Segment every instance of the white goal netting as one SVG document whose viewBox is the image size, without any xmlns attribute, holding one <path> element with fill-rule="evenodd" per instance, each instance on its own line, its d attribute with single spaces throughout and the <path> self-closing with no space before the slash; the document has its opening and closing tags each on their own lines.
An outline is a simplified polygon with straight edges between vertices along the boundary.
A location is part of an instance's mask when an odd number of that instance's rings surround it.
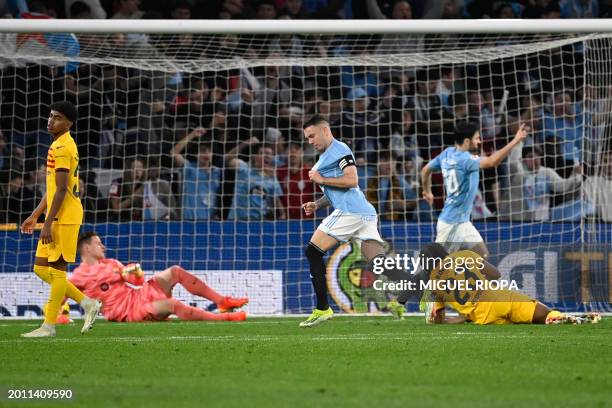
<svg viewBox="0 0 612 408">
<path fill-rule="evenodd" d="M 48 289 L 30 272 L 37 238 L 18 234 L 15 225 L 28 216 L 44 192 L 44 159 L 51 139 L 44 129 L 51 102 L 68 99 L 78 105 L 79 117 L 73 132 L 79 148 L 85 222 L 82 230 L 97 230 L 108 247 L 108 255 L 124 262 L 140 262 L 150 274 L 176 263 L 207 278 L 210 284 L 229 294 L 251 296 L 251 313 L 304 313 L 313 307 L 313 295 L 303 250 L 324 212 L 306 218 L 299 205 L 319 197 L 320 191 L 308 181 L 307 170 L 317 157 L 303 139 L 302 122 L 315 113 L 328 117 L 336 137 L 352 146 L 358 165 L 361 187 L 379 212 L 383 237 L 394 252 L 411 252 L 434 239 L 436 222 L 445 194 L 440 175 L 433 176 L 433 188 L 436 198 L 433 208 L 421 199 L 419 169 L 452 142 L 453 127 L 466 119 L 480 124 L 485 155 L 505 145 L 523 122 L 531 127 L 530 138 L 496 169 L 483 171 L 472 217 L 501 272 L 519 281 L 523 291 L 564 310 L 609 309 L 612 298 L 612 213 L 608 204 L 612 197 L 611 109 L 612 105 L 612 36 L 604 34 L 323 35 L 83 34 L 1 34 L 0 41 L 2 164 L 0 221 L 4 223 L 0 248 L 0 315 L 39 314 Z M 328 280 L 335 308 L 362 312 L 382 309 L 388 294 L 373 290 L 355 245 L 342 245 L 328 259 Z"/>
</svg>

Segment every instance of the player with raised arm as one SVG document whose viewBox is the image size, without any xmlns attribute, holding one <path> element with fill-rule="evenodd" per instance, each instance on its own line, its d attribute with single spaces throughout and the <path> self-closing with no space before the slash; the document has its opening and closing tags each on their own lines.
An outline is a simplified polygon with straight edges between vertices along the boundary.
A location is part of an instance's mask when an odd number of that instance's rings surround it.
<svg viewBox="0 0 612 408">
<path fill-rule="evenodd" d="M 310 267 L 310 274 L 317 301 L 316 308 L 306 320 L 300 323 L 300 327 L 312 327 L 332 318 L 333 312 L 328 303 L 324 255 L 340 242 L 345 242 L 351 239 L 357 239 L 362 241 L 361 249 L 363 257 L 370 267 L 375 257 L 384 257 L 385 253 L 377 226 L 378 217 L 375 209 L 367 200 L 358 185 L 358 178 L 355 160 L 350 147 L 334 138 L 328 122 L 322 117 L 314 116 L 303 125 L 304 137 L 320 154 L 318 161 L 309 172 L 309 179 L 321 186 L 324 196 L 316 201 L 303 204 L 303 209 L 308 216 L 318 209 L 332 205 L 334 211 L 324 219 L 312 236 L 305 251 Z"/>
<path fill-rule="evenodd" d="M 144 274 L 138 264 L 125 266 L 117 260 L 105 258 L 105 247 L 96 233 L 86 232 L 79 239 L 78 247 L 82 262 L 73 272 L 70 278 L 71 282 L 86 293 L 103 301 L 103 314 L 107 320 L 134 322 L 153 320 L 165 320 L 171 313 L 183 320 L 242 321 L 246 319 L 245 311 L 233 312 L 233 309 L 241 307 L 248 303 L 248 298 L 235 298 L 220 295 L 197 277 L 178 266 L 173 266 L 155 274 L 151 279 L 144 281 Z M 190 293 L 210 300 L 216 304 L 221 313 L 214 313 L 187 305 L 172 297 L 172 291 L 176 284 L 180 284 Z M 131 285 L 140 287 L 134 289 Z"/>
<path fill-rule="evenodd" d="M 469 250 L 462 250 L 449 253 L 441 244 L 431 244 L 424 247 L 420 255 L 424 262 L 423 274 L 430 283 L 438 282 L 433 287 L 440 287 L 431 291 L 432 308 L 426 312 L 427 323 L 432 324 L 450 323 L 455 324 L 469 322 L 482 325 L 491 324 L 557 324 L 564 323 L 579 324 L 600 322 L 601 316 L 597 313 L 589 313 L 582 316 L 571 316 L 549 308 L 542 303 L 516 290 L 506 289 L 493 290 L 483 286 L 479 288 L 477 281 L 489 281 L 498 279 L 500 275 L 499 270 L 476 252 Z M 446 305 L 458 312 L 458 316 L 446 317 L 445 312 Z M 458 285 L 458 281 L 468 281 L 466 285 Z M 441 284 L 455 285 L 445 287 Z M 462 289 L 470 286 L 467 290 Z"/>
<path fill-rule="evenodd" d="M 33 212 L 21 225 L 21 233 L 32 234 L 38 218 L 47 210 L 35 255 L 34 272 L 51 286 L 48 301 L 45 307 L 45 316 L 43 326 L 30 332 L 22 334 L 22 337 L 53 337 L 56 333 L 55 327 L 57 315 L 65 296 L 72 298 L 84 308 L 84 324 L 80 333 L 86 333 L 92 326 L 101 306 L 99 302 L 86 296 L 66 279 L 67 264 L 75 261 L 78 235 L 83 218 L 83 208 L 80 200 L 78 171 L 79 161 L 77 147 L 69 131 L 77 117 L 76 107 L 70 102 L 63 101 L 52 104 L 46 129 L 53 135 L 53 141 L 48 151 L 47 162 L 46 192 L 39 204 Z"/>
<path fill-rule="evenodd" d="M 421 171 L 423 197 L 429 204 L 433 204 L 434 197 L 431 191 L 431 173 L 437 171 L 441 171 L 443 176 L 446 199 L 437 223 L 437 233 L 435 242 L 451 244 L 467 244 L 476 252 L 485 257 L 488 257 L 488 250 L 480 234 L 470 221 L 472 210 L 480 179 L 480 169 L 497 167 L 510 153 L 512 149 L 527 137 L 528 129 L 525 124 L 521 125 L 514 138 L 506 146 L 487 157 L 480 157 L 481 136 L 478 125 L 470 122 L 460 122 L 455 129 L 455 146 L 446 149 L 432 160 Z"/>
</svg>

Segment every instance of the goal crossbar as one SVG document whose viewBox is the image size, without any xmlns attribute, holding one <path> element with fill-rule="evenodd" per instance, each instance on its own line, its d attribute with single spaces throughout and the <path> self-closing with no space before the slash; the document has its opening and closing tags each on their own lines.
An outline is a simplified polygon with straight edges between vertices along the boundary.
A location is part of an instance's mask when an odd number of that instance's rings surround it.
<svg viewBox="0 0 612 408">
<path fill-rule="evenodd" d="M 612 19 L 557 19 L 535 20 L 507 19 L 423 20 L 88 20 L 76 19 L 72 20 L 52 19 L 2 19 L 0 25 L 0 32 L 28 33 L 43 32 L 106 33 L 116 32 L 129 33 L 157 33 L 180 34 L 190 33 L 209 34 L 330 34 L 334 33 L 357 34 L 383 34 L 388 33 L 421 34 L 434 33 L 441 34 L 464 33 L 561 33 L 612 32 Z"/>
</svg>

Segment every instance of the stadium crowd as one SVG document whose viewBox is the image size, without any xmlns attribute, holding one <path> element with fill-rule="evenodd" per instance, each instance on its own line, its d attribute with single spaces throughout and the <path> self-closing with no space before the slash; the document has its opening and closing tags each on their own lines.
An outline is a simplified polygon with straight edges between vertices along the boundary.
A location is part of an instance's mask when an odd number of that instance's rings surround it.
<svg viewBox="0 0 612 408">
<path fill-rule="evenodd" d="M 69 64 L 62 66 L 4 64 L 1 71 L 0 164 L 0 222 L 19 222 L 31 212 L 44 193 L 45 163 L 49 137 L 42 131 L 50 102 L 62 99 L 73 101 L 80 110 L 74 133 L 81 157 L 80 189 L 87 222 L 150 220 L 246 220 L 307 218 L 300 206 L 318 195 L 307 173 L 316 156 L 304 141 L 301 124 L 316 112 L 327 117 L 337 138 L 350 144 L 357 159 L 361 187 L 385 221 L 430 221 L 443 204 L 441 177 L 433 180 L 437 199 L 432 209 L 420 196 L 420 168 L 451 142 L 455 124 L 466 119 L 480 124 L 485 155 L 505 143 L 523 122 L 531 127 L 531 137 L 497 170 L 485 171 L 472 218 L 534 221 L 579 219 L 583 215 L 612 222 L 612 211 L 603 204 L 612 199 L 612 153 L 595 156 L 595 145 L 611 150 L 609 110 L 612 88 L 583 86 L 584 50 L 577 44 L 558 49 L 535 62 L 533 54 L 487 63 L 435 65 L 420 69 L 355 66 L 272 66 L 191 73 L 169 73 L 112 65 Z M 228 0 L 208 1 L 68 0 L 64 1 L 27 1 L 27 9 L 17 10 L 0 1 L 9 17 L 98 18 L 511 18 L 583 18 L 609 15 L 611 1 L 568 0 L 490 1 L 262 0 L 258 1 Z M 106 45 L 119 55 L 146 46 L 170 58 L 184 57 L 191 50 L 199 50 L 195 36 L 156 40 L 152 37 L 117 34 L 105 37 Z M 285 57 L 299 52 L 301 37 L 265 37 L 257 51 Z M 219 38 L 218 48 L 249 49 L 243 45 L 254 38 L 227 36 Z M 402 39 L 370 37 L 365 51 L 396 43 L 402 50 L 407 45 Z M 316 48 L 320 56 L 338 55 L 344 51 L 331 40 L 322 39 Z M 76 36 L 81 45 L 91 44 L 92 37 Z"/>
</svg>

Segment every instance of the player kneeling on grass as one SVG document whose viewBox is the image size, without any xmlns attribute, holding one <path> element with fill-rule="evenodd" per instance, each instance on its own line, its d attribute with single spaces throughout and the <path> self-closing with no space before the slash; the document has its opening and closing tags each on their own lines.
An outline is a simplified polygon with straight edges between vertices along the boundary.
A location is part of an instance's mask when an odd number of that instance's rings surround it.
<svg viewBox="0 0 612 408">
<path fill-rule="evenodd" d="M 107 320 L 134 322 L 152 320 L 165 320 L 171 313 L 183 320 L 218 320 L 241 321 L 246 319 L 245 311 L 231 312 L 236 308 L 242 307 L 248 302 L 248 298 L 234 298 L 220 295 L 202 281 L 179 266 L 173 266 L 156 274 L 145 282 L 143 272 L 138 264 L 125 266 L 115 259 L 105 259 L 105 247 L 100 238 L 95 232 L 86 232 L 79 238 L 78 247 L 82 262 L 72 273 L 70 281 L 88 295 L 100 299 L 103 303 L 102 312 Z M 177 283 L 181 284 L 189 293 L 206 298 L 217 304 L 221 313 L 214 313 L 184 304 L 172 297 L 172 290 Z M 134 288 L 129 285 L 140 286 L 140 288 Z"/>
<path fill-rule="evenodd" d="M 424 272 L 429 272 L 429 282 L 433 288 L 431 295 L 433 302 L 426 312 L 427 323 L 462 323 L 470 321 L 476 324 L 550 324 L 569 323 L 573 324 L 596 323 L 601 319 L 599 313 L 591 313 L 578 317 L 564 314 L 550 309 L 542 303 L 515 290 L 507 289 L 491 289 L 500 286 L 484 285 L 500 277 L 498 269 L 472 250 L 457 251 L 450 254 L 439 244 L 431 244 L 423 248 L 422 255 L 428 261 L 425 265 Z M 445 317 L 445 306 L 449 306 L 460 314 L 455 317 Z M 485 289 L 489 286 L 493 288 Z"/>
</svg>

